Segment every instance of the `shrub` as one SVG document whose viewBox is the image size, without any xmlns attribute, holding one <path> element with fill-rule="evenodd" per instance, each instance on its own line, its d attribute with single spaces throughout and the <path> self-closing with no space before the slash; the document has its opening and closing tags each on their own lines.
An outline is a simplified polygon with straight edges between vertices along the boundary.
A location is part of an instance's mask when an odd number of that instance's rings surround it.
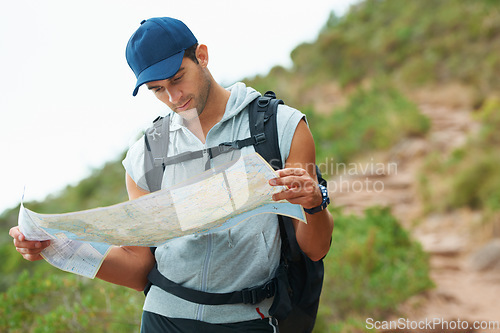
<svg viewBox="0 0 500 333">
<path fill-rule="evenodd" d="M 316 332 L 363 331 L 365 318 L 385 318 L 396 311 L 399 304 L 411 296 L 431 288 L 433 284 L 429 277 L 428 257 L 418 242 L 412 241 L 408 234 L 391 214 L 389 209 L 374 207 L 366 210 L 364 216 L 343 215 L 336 212 L 332 244 L 332 248 L 325 260 L 325 280 L 320 307 L 321 311 Z"/>
<path fill-rule="evenodd" d="M 4 292 L 0 294 L 0 332 L 7 332 L 40 333 L 47 332 L 137 332 L 140 326 L 141 312 L 144 299 L 142 294 L 126 288 L 117 286 L 98 280 L 94 281 L 71 274 L 55 271 L 53 268 L 49 275 L 39 271 L 29 272 L 25 270 L 18 277 L 17 281 Z"/>
</svg>

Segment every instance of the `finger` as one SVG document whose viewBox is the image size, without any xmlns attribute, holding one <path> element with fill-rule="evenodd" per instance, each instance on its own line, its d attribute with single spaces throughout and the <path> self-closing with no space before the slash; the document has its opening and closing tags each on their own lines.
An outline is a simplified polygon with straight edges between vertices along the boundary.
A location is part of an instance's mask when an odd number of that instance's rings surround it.
<svg viewBox="0 0 500 333">
<path fill-rule="evenodd" d="M 293 176 L 288 176 L 284 178 L 274 178 L 269 180 L 269 184 L 273 186 L 280 186 L 278 185 L 284 186 L 293 187 L 291 186 L 297 187 L 299 186 L 302 181 L 303 181 L 301 177 Z"/>
<path fill-rule="evenodd" d="M 36 261 L 44 259 L 40 254 L 23 254 L 23 258 L 29 261 Z"/>
<path fill-rule="evenodd" d="M 37 248 L 33 249 L 29 248 L 22 248 L 16 247 L 16 250 L 27 260 L 31 261 L 35 261 L 44 259 L 41 255 L 42 251 L 46 248 Z"/>
<path fill-rule="evenodd" d="M 293 176 L 290 176 L 285 178 L 277 178 L 269 180 L 269 184 L 274 186 L 278 185 L 285 186 L 289 189 L 297 189 L 303 191 L 307 194 L 314 193 L 317 187 L 317 183 L 313 179 L 309 178 Z"/>
<path fill-rule="evenodd" d="M 33 249 L 31 248 L 27 248 L 21 247 L 23 248 L 16 247 L 16 250 L 21 254 L 24 256 L 25 255 L 35 255 L 40 254 L 43 250 L 44 249 L 38 248 Z"/>
<path fill-rule="evenodd" d="M 273 194 L 272 198 L 276 201 L 283 200 L 289 200 L 298 199 L 302 197 L 303 197 L 303 195 L 300 190 L 296 188 L 292 188 L 292 189 L 283 190 L 283 191 Z"/>
<path fill-rule="evenodd" d="M 15 238 L 14 239 L 14 244 L 16 248 L 33 249 L 40 249 L 42 250 L 50 246 L 50 240 L 42 241 L 29 241 L 27 240 L 21 241 Z"/>
<path fill-rule="evenodd" d="M 18 226 L 14 226 L 16 227 L 12 227 L 9 231 L 9 235 L 15 239 L 19 239 L 21 241 L 25 240 L 25 236 L 21 233 Z"/>
<path fill-rule="evenodd" d="M 307 172 L 307 171 L 303 169 L 299 168 L 287 168 L 283 169 L 277 170 L 277 174 L 281 177 L 294 176 L 302 176 L 308 173 Z"/>
<path fill-rule="evenodd" d="M 310 191 L 305 191 L 299 188 L 291 188 L 286 190 L 285 190 L 275 194 L 272 197 L 274 201 L 286 200 L 293 204 L 299 204 L 306 208 L 310 208 L 318 206 L 321 202 L 322 199 L 321 194 L 317 195 L 314 190 Z"/>
</svg>

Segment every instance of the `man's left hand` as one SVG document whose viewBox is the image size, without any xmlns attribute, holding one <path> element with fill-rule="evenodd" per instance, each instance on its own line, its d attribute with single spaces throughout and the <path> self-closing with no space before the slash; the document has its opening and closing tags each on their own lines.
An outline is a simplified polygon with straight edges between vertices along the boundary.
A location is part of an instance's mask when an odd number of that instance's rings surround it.
<svg viewBox="0 0 500 333">
<path fill-rule="evenodd" d="M 311 177 L 307 171 L 301 168 L 286 168 L 277 171 L 279 178 L 274 178 L 269 180 L 269 184 L 273 186 L 281 185 L 287 187 L 287 189 L 273 195 L 273 201 L 286 200 L 293 204 L 298 204 L 307 209 L 313 208 L 319 206 L 322 202 L 322 197 L 321 192 L 316 181 Z"/>
</svg>

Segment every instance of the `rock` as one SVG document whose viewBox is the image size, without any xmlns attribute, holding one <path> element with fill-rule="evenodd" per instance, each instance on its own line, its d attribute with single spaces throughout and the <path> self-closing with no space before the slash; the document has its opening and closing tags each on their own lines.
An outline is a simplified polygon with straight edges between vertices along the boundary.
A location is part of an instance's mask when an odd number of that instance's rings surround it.
<svg viewBox="0 0 500 333">
<path fill-rule="evenodd" d="M 476 252 L 470 257 L 470 264 L 472 269 L 477 271 L 492 270 L 500 270 L 500 239 L 495 239 L 484 246 Z"/>
</svg>

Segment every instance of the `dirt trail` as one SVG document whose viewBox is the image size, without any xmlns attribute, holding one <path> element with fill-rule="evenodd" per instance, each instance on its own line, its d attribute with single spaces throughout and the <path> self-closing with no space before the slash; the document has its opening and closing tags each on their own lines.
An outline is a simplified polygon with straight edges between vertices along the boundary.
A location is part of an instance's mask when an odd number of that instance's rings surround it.
<svg viewBox="0 0 500 333">
<path fill-rule="evenodd" d="M 483 244 L 479 244 L 475 232 L 481 219 L 480 213 L 464 210 L 443 214 L 424 215 L 421 203 L 417 194 L 417 173 L 425 157 L 432 150 L 438 149 L 442 154 L 446 154 L 465 143 L 468 134 L 479 127 L 472 119 L 470 111 L 453 109 L 434 105 L 420 105 L 421 112 L 430 118 L 432 124 L 430 132 L 426 138 L 410 138 L 394 147 L 389 152 L 373 155 L 366 160 L 359 162 L 360 168 L 350 167 L 338 170 L 336 179 L 330 181 L 329 186 L 335 205 L 344 207 L 345 212 L 360 213 L 367 207 L 375 205 L 391 206 L 393 213 L 411 233 L 413 237 L 422 243 L 424 249 L 430 254 L 431 276 L 437 287 L 424 295 L 415 296 L 400 308 L 410 320 L 421 320 L 439 318 L 446 320 L 489 321 L 500 321 L 500 269 L 487 271 L 479 271 L 471 269 L 471 255 Z M 373 169 L 366 165 L 376 165 Z M 488 332 L 488 330 L 480 330 L 477 332 Z"/>
</svg>

